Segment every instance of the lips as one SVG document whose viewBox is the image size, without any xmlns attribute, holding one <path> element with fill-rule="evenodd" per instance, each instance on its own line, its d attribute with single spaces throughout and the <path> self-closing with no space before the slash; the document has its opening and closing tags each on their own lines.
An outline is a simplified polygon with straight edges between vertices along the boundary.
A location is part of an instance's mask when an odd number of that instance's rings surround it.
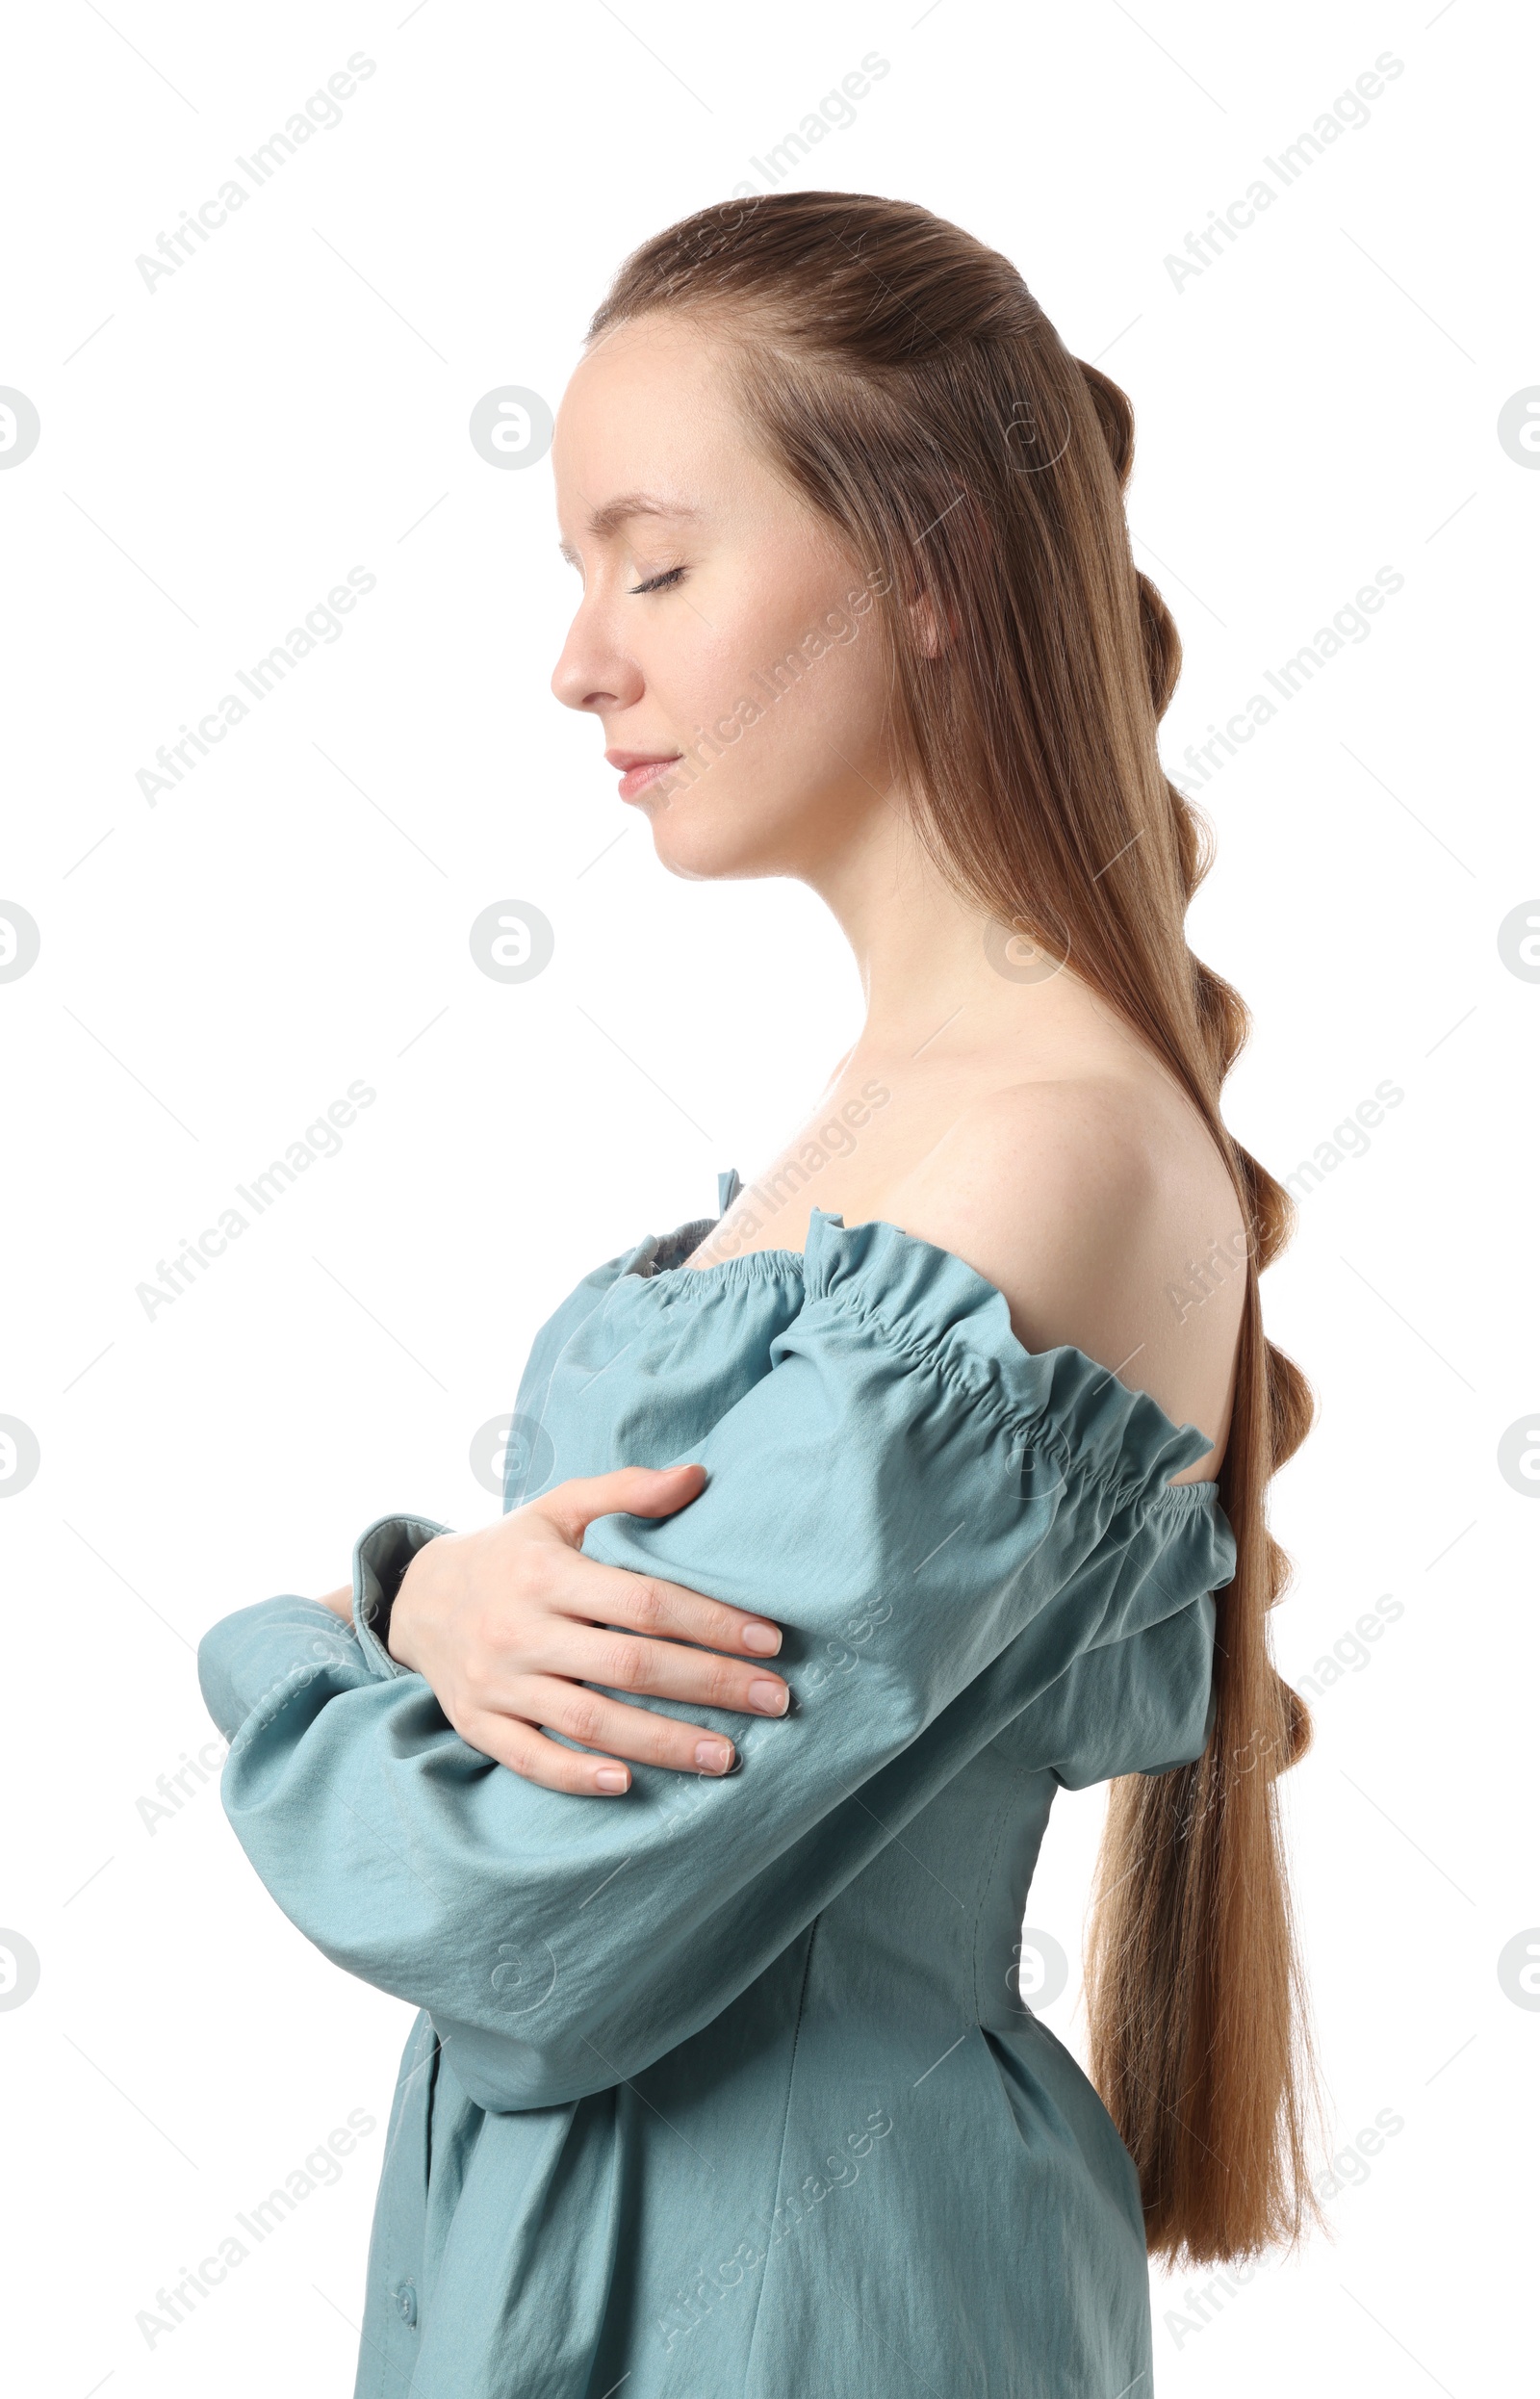
<svg viewBox="0 0 1540 2399">
<path fill-rule="evenodd" d="M 607 763 L 621 770 L 619 796 L 625 801 L 632 801 L 679 761 L 681 754 L 636 753 L 624 750 L 608 750 L 604 755 Z"/>
</svg>

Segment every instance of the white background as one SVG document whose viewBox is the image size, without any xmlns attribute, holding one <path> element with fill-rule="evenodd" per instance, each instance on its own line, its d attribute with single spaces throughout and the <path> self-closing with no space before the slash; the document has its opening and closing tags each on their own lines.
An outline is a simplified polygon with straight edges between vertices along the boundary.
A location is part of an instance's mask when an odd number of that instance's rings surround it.
<svg viewBox="0 0 1540 2399">
<path fill-rule="evenodd" d="M 677 884 L 548 682 L 576 589 L 557 556 L 549 467 L 496 473 L 466 437 L 472 404 L 502 383 L 559 399 L 588 315 L 630 245 L 733 186 L 871 51 L 890 69 L 787 180 L 915 198 L 1009 253 L 1074 349 L 1121 380 L 1138 409 L 1135 552 L 1174 608 L 1187 664 L 1162 736 L 1171 769 L 1384 566 L 1404 587 L 1204 792 L 1220 846 L 1191 937 L 1252 1005 L 1257 1029 L 1225 1092 L 1229 1123 L 1281 1175 L 1311 1156 L 1385 1079 L 1405 1097 L 1302 1201 L 1297 1240 L 1263 1284 L 1268 1324 L 1319 1391 L 1318 1428 L 1272 1495 L 1296 1579 L 1274 1622 L 1284 1670 L 1308 1675 L 1383 1592 L 1403 1611 L 1317 1701 L 1318 1745 L 1286 1793 L 1336 2146 L 1389 2110 L 1402 2127 L 1327 2206 L 1334 2232 L 1234 2290 L 1155 2279 L 1156 2368 L 1162 2395 L 1511 2387 L 1539 2019 L 1499 1987 L 1499 1952 L 1540 1917 L 1530 1833 L 1534 1508 L 1497 1469 L 1500 1436 L 1540 1402 L 1529 1213 L 1536 985 L 1503 967 L 1497 927 L 1539 890 L 1527 681 L 1539 480 L 1499 446 L 1499 408 L 1540 375 L 1531 317 L 1533 27 L 1473 0 L 1244 11 L 1175 0 L 1073 8 L 656 5 L 203 8 L 64 0 L 12 18 L 3 131 L 7 282 L 0 374 L 40 412 L 37 451 L 0 479 L 7 829 L 0 890 L 41 926 L 38 963 L 0 991 L 11 1153 L 1 1407 L 37 1434 L 41 1468 L 2 1509 L 8 1693 L 1 1918 L 42 1960 L 36 1996 L 3 2014 L 13 2384 L 33 2393 L 348 2392 L 384 2122 L 409 2010 L 331 1969 L 265 1896 L 206 1787 L 150 1829 L 138 1803 L 211 1737 L 193 1664 L 207 1624 L 268 1594 L 336 1586 L 365 1523 L 401 1506 L 466 1527 L 498 1512 L 467 1463 L 475 1432 L 510 1404 L 531 1332 L 590 1265 L 715 1205 L 717 1170 L 763 1164 L 856 1032 L 860 993 L 838 935 L 800 887 Z M 148 2348 L 135 2316 L 356 2108 L 376 2132 L 191 2319 Z M 343 629 L 153 808 L 135 776 L 357 564 L 378 579 Z M 135 1290 L 358 1077 L 378 1095 L 342 1143 L 172 1304 L 148 1319 Z M 151 291 L 135 263 L 359 50 L 377 69 L 244 208 Z M 1388 50 L 1404 71 L 1220 257 L 1179 286 L 1165 261 Z M 1028 1920 L 1075 1955 L 1103 1793 L 1061 1802 Z M 554 963 L 523 986 L 476 971 L 471 919 L 514 896 L 552 920 Z M 1075 1982 L 1045 2016 L 1079 2046 Z"/>
</svg>

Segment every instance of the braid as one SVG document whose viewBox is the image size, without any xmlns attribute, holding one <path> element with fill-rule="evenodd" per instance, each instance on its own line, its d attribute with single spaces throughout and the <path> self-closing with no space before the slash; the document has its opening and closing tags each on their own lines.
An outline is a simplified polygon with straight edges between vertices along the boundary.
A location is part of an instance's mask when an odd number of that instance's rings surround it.
<svg viewBox="0 0 1540 2399">
<path fill-rule="evenodd" d="M 1296 1216 L 1294 1200 L 1275 1177 L 1230 1135 L 1218 1115 L 1218 1092 L 1250 1032 L 1250 1013 L 1235 988 L 1189 949 L 1194 1006 L 1214 1080 L 1214 1126 L 1239 1188 L 1254 1274 L 1263 1272 L 1292 1237 Z M 1314 1411 L 1309 1383 L 1296 1363 L 1262 1334 L 1259 1313 L 1255 1325 L 1262 1355 L 1263 1405 L 1262 1483 L 1296 1452 L 1309 1431 Z M 1162 594 L 1147 576 L 1135 569 L 1141 636 L 1155 720 L 1162 720 L 1179 679 L 1183 653 L 1179 632 Z M 1110 377 L 1086 361 L 1076 361 L 1092 401 L 1121 494 L 1125 495 L 1134 460 L 1134 415 L 1128 397 Z M 1188 903 L 1214 863 L 1215 843 L 1211 823 L 1163 773 L 1176 864 Z M 1304 1701 L 1276 1676 L 1286 1724 L 1284 1763 L 1290 1766 L 1305 1753 L 1312 1730 Z M 1257 1528 L 1269 1608 L 1282 1596 L 1291 1577 L 1288 1555 L 1259 1520 Z"/>
<path fill-rule="evenodd" d="M 1249 1033 L 1249 1014 L 1233 987 L 1190 952 L 1194 1007 L 1217 1092 Z M 1148 577 L 1136 569 L 1140 631 L 1155 721 L 1163 719 L 1180 676 L 1183 655 L 1180 634 L 1161 593 Z M 1127 394 L 1108 376 L 1087 361 L 1075 361 L 1089 392 L 1107 445 L 1120 494 L 1126 494 L 1134 458 L 1134 415 Z M 1163 773 L 1162 778 L 1169 813 L 1171 838 L 1185 902 L 1189 904 L 1214 861 L 1215 843 L 1210 822 Z"/>
<path fill-rule="evenodd" d="M 1212 1736 L 1192 1765 L 1113 1783 L 1087 1970 L 1092 2077 L 1138 2169 L 1150 2254 L 1202 2262 L 1254 2255 L 1314 2214 L 1305 2144 L 1309 2044 L 1274 1781 L 1304 1746 L 1309 1721 L 1268 1656 L 1268 1611 L 1286 1584 L 1289 1563 L 1265 1526 L 1266 1483 L 1310 1424 L 1308 1386 L 1262 1333 L 1257 1279 L 1290 1230 L 1288 1196 L 1223 1126 L 1219 1093 L 1248 1028 L 1240 995 L 1188 949 L 1182 917 L 1214 854 L 1211 828 L 1160 770 L 1157 727 L 1181 673 L 1181 643 L 1162 598 L 1133 564 L 1122 498 L 1135 459 L 1132 405 L 1110 376 L 1073 359 L 1012 263 L 922 209 L 867 195 L 797 191 L 765 195 L 745 210 L 706 212 L 635 252 L 593 321 L 591 339 L 659 307 L 710 309 L 734 344 L 744 413 L 796 487 L 858 555 L 897 569 L 881 617 L 893 673 L 894 732 L 926 845 L 990 920 L 1072 943 L 1081 976 L 1181 1082 L 1225 1160 L 1249 1240 L 1231 1419 L 1218 1494 L 1236 1540 L 1233 1580 L 1216 1595 Z M 965 636 L 934 658 L 901 601 L 911 583 L 935 593 Z M 1023 456 L 1042 417 L 1067 437 Z"/>
</svg>

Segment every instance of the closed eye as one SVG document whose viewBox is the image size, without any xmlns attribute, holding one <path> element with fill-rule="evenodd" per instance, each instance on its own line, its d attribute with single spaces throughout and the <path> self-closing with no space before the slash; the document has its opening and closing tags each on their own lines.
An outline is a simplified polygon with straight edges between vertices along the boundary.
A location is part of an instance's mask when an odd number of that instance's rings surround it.
<svg viewBox="0 0 1540 2399">
<path fill-rule="evenodd" d="M 635 596 L 650 593 L 675 585 L 681 580 L 686 570 L 682 565 L 657 575 L 631 588 L 631 595 Z"/>
</svg>

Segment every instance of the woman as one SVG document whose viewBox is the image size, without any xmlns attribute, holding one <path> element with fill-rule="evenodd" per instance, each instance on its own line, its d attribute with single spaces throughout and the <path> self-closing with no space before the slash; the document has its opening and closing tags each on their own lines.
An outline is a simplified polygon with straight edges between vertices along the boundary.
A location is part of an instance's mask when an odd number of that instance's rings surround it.
<svg viewBox="0 0 1540 2399">
<path fill-rule="evenodd" d="M 199 1654 L 208 1705 L 231 1740 L 224 1803 L 251 1860 L 287 1913 L 337 1963 L 421 2006 L 398 2087 L 371 2258 L 358 2392 L 429 2399 L 908 2392 L 1119 2399 L 1151 2374 L 1146 2256 L 1219 2261 L 1297 2236 L 1306 2209 L 1297 2000 L 1272 1783 L 1306 1745 L 1306 1715 L 1268 1662 L 1266 1612 L 1284 1578 L 1263 1493 L 1310 1421 L 1303 1380 L 1262 1336 L 1255 1280 L 1285 1232 L 1285 1195 L 1224 1129 L 1218 1093 L 1245 1028 L 1240 999 L 1185 947 L 1183 911 L 1207 862 L 1155 738 L 1180 662 L 1174 627 L 1127 546 L 1130 408 L 1107 377 L 1071 358 L 1008 262 L 917 206 L 807 192 L 703 213 L 648 244 L 620 271 L 563 402 L 552 453 L 564 547 L 584 585 L 553 687 L 596 722 L 672 873 L 796 876 L 825 898 L 856 952 L 868 1013 L 805 1127 L 746 1190 L 723 1174 L 719 1216 L 643 1239 L 586 1277 L 538 1334 L 518 1393 L 503 1520 L 468 1535 L 400 1516 L 359 1538 L 350 1590 L 266 1602 L 214 1628 Z M 1115 1777 L 1089 1958 L 1092 2083 L 1032 2012 L 1018 1935 L 1054 1791 Z"/>
</svg>

